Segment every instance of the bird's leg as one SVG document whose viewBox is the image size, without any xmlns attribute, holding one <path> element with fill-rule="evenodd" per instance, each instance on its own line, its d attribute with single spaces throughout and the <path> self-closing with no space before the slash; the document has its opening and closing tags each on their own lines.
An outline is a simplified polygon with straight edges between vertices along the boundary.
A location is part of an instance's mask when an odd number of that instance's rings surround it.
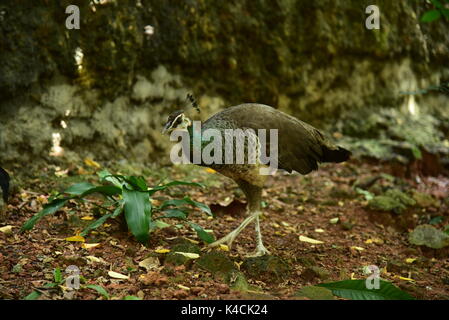
<svg viewBox="0 0 449 320">
<path fill-rule="evenodd" d="M 255 221 L 255 228 L 257 241 L 255 253 L 248 255 L 248 257 L 256 257 L 265 255 L 269 255 L 271 253 L 264 247 L 262 239 L 262 235 L 260 229 L 259 215 L 262 213 L 258 212 L 255 216 L 256 216 Z"/>
<path fill-rule="evenodd" d="M 261 256 L 270 253 L 264 246 L 262 240 L 262 236 L 260 231 L 260 227 L 259 216 L 261 213 L 260 207 L 261 197 L 261 187 L 256 186 L 245 181 L 239 180 L 238 184 L 242 190 L 245 194 L 248 202 L 248 210 L 249 216 L 241 223 L 239 227 L 234 230 L 224 237 L 220 239 L 209 245 L 209 247 L 214 247 L 227 242 L 228 247 L 230 248 L 234 240 L 243 229 L 250 223 L 255 220 L 255 228 L 257 240 L 255 252 L 251 256 Z"/>
<path fill-rule="evenodd" d="M 225 243 L 227 244 L 230 249 L 231 247 L 233 242 L 240 232 L 250 223 L 257 217 L 253 215 L 251 215 L 245 219 L 237 228 L 225 236 L 218 240 L 210 244 L 209 243 L 209 247 L 215 247 Z"/>
<path fill-rule="evenodd" d="M 248 255 L 248 257 L 256 257 L 265 255 L 270 253 L 263 244 L 261 231 L 260 230 L 261 201 L 262 199 L 262 188 L 256 185 L 250 184 L 245 181 L 240 181 L 239 185 L 246 195 L 248 202 L 249 215 L 255 217 L 256 246 L 255 251 L 251 254 Z"/>
</svg>

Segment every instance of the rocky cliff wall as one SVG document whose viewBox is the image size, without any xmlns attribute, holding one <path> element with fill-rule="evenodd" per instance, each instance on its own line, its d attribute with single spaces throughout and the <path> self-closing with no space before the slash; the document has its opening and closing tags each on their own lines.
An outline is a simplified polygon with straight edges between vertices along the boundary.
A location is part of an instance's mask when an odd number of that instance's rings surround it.
<svg viewBox="0 0 449 320">
<path fill-rule="evenodd" d="M 234 1 L 176 0 L 98 1 L 9 1 L 0 3 L 0 162 L 50 161 L 55 153 L 55 143 L 64 149 L 64 159 L 71 161 L 88 156 L 100 159 L 127 158 L 142 161 L 154 161 L 167 152 L 168 141 L 158 133 L 169 111 L 185 106 L 186 92 L 194 93 L 204 111 L 203 118 L 221 108 L 245 102 L 258 102 L 275 106 L 319 127 L 332 127 L 338 120 L 361 112 L 376 113 L 382 108 L 390 108 L 420 114 L 447 109 L 448 98 L 434 95 L 411 97 L 400 93 L 418 89 L 449 79 L 449 23 L 443 19 L 425 24 L 419 22 L 419 17 L 432 6 L 424 1 L 354 0 L 248 0 Z M 80 7 L 80 30 L 69 30 L 65 27 L 66 7 L 74 3 Z M 365 28 L 366 6 L 376 4 L 380 9 L 380 30 L 369 30 Z"/>
</svg>

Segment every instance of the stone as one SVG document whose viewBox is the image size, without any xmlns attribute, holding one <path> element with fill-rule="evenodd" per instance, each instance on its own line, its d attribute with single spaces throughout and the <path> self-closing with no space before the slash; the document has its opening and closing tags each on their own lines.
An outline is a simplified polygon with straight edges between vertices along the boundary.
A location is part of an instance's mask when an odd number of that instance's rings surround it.
<svg viewBox="0 0 449 320">
<path fill-rule="evenodd" d="M 265 255 L 266 256 L 246 258 L 243 263 L 241 267 L 249 277 L 256 279 L 263 280 L 280 280 L 287 276 L 290 272 L 291 268 L 289 264 L 284 260 L 277 256 Z"/>
<path fill-rule="evenodd" d="M 182 243 L 175 245 L 171 248 L 171 250 L 166 256 L 164 261 L 164 265 L 171 265 L 175 266 L 184 265 L 190 265 L 193 261 L 187 257 L 177 253 L 175 252 L 180 252 L 193 253 L 200 254 L 200 248 L 196 245 L 192 243 L 188 242 L 184 243 Z"/>
<path fill-rule="evenodd" d="M 420 225 L 414 229 L 409 235 L 409 243 L 421 246 L 422 245 L 435 249 L 440 249 L 449 245 L 449 235 L 441 231 L 430 225 Z"/>
<path fill-rule="evenodd" d="M 368 207 L 374 210 L 385 211 L 390 211 L 399 214 L 409 207 L 415 205 L 416 201 L 405 193 L 399 190 L 395 189 L 390 189 L 382 195 L 376 196 L 368 202 Z"/>
<path fill-rule="evenodd" d="M 335 299 L 333 293 L 332 295 L 332 291 L 326 288 L 314 286 L 308 286 L 301 289 L 297 292 L 296 291 L 295 296 L 304 297 L 306 297 L 312 300 L 333 300 Z"/>
<path fill-rule="evenodd" d="M 438 200 L 434 198 L 430 195 L 425 193 L 417 192 L 419 191 L 414 191 L 413 194 L 413 198 L 418 206 L 423 208 L 432 207 L 439 207 L 440 204 Z"/>
<path fill-rule="evenodd" d="M 305 280 L 308 281 L 312 281 L 313 279 L 318 278 L 322 280 L 324 280 L 328 279 L 330 275 L 327 271 L 320 267 L 316 266 L 312 266 L 307 268 L 301 273 L 301 277 Z"/>
<path fill-rule="evenodd" d="M 249 285 L 245 276 L 242 272 L 235 270 L 228 273 L 225 279 L 229 286 L 231 290 L 242 292 L 246 292 L 252 289 L 252 286 Z M 256 287 L 255 290 L 257 290 Z"/>
<path fill-rule="evenodd" d="M 235 270 L 235 266 L 233 262 L 224 254 L 220 252 L 212 251 L 214 252 L 207 253 L 203 255 L 196 261 L 196 265 L 214 274 L 219 273 L 225 274 L 231 271 Z"/>
</svg>

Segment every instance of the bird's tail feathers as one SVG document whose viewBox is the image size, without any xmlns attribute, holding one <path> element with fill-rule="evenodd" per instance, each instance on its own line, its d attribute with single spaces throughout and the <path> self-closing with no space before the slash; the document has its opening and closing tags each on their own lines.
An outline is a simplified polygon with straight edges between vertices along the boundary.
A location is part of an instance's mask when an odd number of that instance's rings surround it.
<svg viewBox="0 0 449 320">
<path fill-rule="evenodd" d="M 341 147 L 337 147 L 337 149 L 332 149 L 325 146 L 323 146 L 323 158 L 322 162 L 329 162 L 338 163 L 346 161 L 350 158 L 351 154 L 352 153 L 348 150 Z"/>
</svg>

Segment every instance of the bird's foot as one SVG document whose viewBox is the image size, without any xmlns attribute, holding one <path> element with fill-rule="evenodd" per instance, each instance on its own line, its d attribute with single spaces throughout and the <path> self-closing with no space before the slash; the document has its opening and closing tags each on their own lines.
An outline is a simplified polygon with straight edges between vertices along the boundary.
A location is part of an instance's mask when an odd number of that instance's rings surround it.
<svg viewBox="0 0 449 320">
<path fill-rule="evenodd" d="M 233 231 L 228 234 L 220 239 L 208 245 L 206 248 L 209 248 L 218 247 L 219 245 L 226 244 L 230 250 L 232 245 L 232 244 L 239 232 Z"/>
<path fill-rule="evenodd" d="M 206 248 L 216 247 L 222 244 L 226 243 L 229 249 L 231 249 L 232 244 L 235 239 L 243 229 L 257 217 L 256 215 L 252 215 L 248 217 L 240 224 L 240 226 L 222 238 L 208 245 Z"/>
<path fill-rule="evenodd" d="M 259 244 L 258 246 L 257 244 L 256 250 L 252 253 L 247 255 L 248 258 L 255 257 L 260 257 L 265 255 L 269 255 L 271 254 L 269 250 L 265 248 L 263 244 Z"/>
</svg>

